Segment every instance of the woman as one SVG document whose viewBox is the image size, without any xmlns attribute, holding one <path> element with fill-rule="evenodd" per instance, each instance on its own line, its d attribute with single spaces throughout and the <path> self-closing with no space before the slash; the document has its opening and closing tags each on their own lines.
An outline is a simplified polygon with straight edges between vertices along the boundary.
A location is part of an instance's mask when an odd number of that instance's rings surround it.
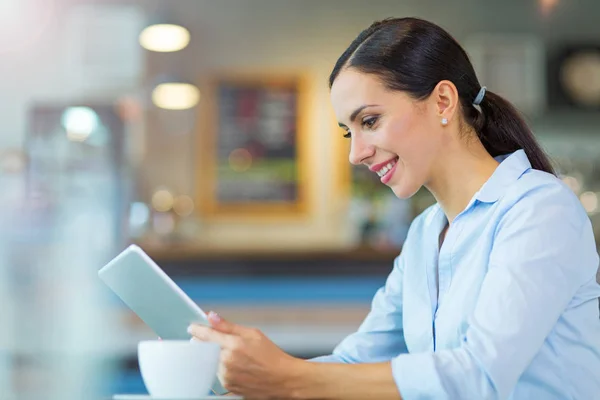
<svg viewBox="0 0 600 400">
<path fill-rule="evenodd" d="M 212 328 L 192 326 L 190 332 L 196 339 L 215 341 L 223 346 L 220 377 L 225 387 L 248 398 L 354 399 L 600 399 L 600 325 L 598 303 L 600 288 L 595 279 L 599 261 L 591 224 L 577 197 L 556 177 L 548 159 L 515 109 L 505 100 L 481 86 L 464 50 L 448 33 L 432 23 L 412 18 L 378 21 L 361 33 L 339 59 L 330 77 L 331 98 L 339 124 L 351 141 L 350 162 L 367 166 L 401 198 L 409 198 L 424 185 L 438 201 L 413 221 L 406 242 L 385 284 L 374 297 L 372 309 L 360 329 L 338 345 L 333 354 L 308 362 L 286 355 L 259 331 L 231 324 L 211 313 Z"/>
</svg>

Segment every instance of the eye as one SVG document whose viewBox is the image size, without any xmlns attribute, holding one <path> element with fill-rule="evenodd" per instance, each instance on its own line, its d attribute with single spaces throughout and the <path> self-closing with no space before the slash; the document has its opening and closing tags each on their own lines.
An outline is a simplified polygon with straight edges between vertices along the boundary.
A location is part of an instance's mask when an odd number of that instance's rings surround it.
<svg viewBox="0 0 600 400">
<path fill-rule="evenodd" d="M 369 117 L 362 120 L 362 126 L 368 129 L 373 129 L 374 126 L 378 120 L 378 117 Z"/>
<path fill-rule="evenodd" d="M 345 133 L 343 135 L 344 138 L 351 138 L 351 133 L 348 129 L 348 131 L 345 131 Z"/>
</svg>

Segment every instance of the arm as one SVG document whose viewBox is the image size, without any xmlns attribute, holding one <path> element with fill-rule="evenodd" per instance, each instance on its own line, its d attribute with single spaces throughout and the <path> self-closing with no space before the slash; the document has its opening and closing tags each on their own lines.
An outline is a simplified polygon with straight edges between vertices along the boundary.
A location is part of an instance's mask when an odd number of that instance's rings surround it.
<svg viewBox="0 0 600 400">
<path fill-rule="evenodd" d="M 388 363 L 365 365 L 319 365 L 320 369 L 311 365 L 304 366 L 297 383 L 301 389 L 297 398 L 368 398 L 377 390 L 387 390 L 380 398 L 397 398 L 389 391 L 390 379 L 394 381 L 402 397 L 406 399 L 434 398 L 439 399 L 504 399 L 509 397 L 521 375 L 535 356 L 558 319 L 580 286 L 594 277 L 598 262 L 589 221 L 572 199 L 563 195 L 535 202 L 523 199 L 507 213 L 498 228 L 494 247 L 490 256 L 489 269 L 482 285 L 481 292 L 462 346 L 456 349 L 420 354 L 401 354 Z"/>
<path fill-rule="evenodd" d="M 402 303 L 403 259 L 401 254 L 395 259 L 393 269 L 388 277 L 384 286 L 378 290 L 372 302 L 371 310 L 357 331 L 346 338 L 334 349 L 333 354 L 312 359 L 310 361 L 329 363 L 353 363 L 387 361 L 399 354 L 407 352 L 402 325 Z"/>
<path fill-rule="evenodd" d="M 390 362 L 386 362 L 367 364 L 329 364 L 304 362 L 302 366 L 298 364 L 296 378 L 291 381 L 286 392 L 291 394 L 290 399 L 324 399 L 363 400 L 367 399 L 390 400 L 402 400 L 393 376 Z"/>
<path fill-rule="evenodd" d="M 399 354 L 407 351 L 402 328 L 402 303 L 403 257 L 399 256 L 395 261 L 393 270 L 387 280 L 386 285 L 379 290 L 374 299 L 372 309 L 357 333 L 348 337 L 336 348 L 333 355 L 318 358 L 314 361 L 339 363 L 334 365 L 316 362 L 307 362 L 287 355 L 258 330 L 233 324 L 224 320 L 212 312 L 207 315 L 211 326 L 191 325 L 188 332 L 197 340 L 217 342 L 221 345 L 221 357 L 219 377 L 223 387 L 247 397 L 266 398 L 293 398 L 301 393 L 298 389 L 297 383 L 303 384 L 301 373 L 308 370 L 307 366 L 315 367 L 313 378 L 322 379 L 320 367 L 348 366 L 340 363 L 349 363 L 386 361 L 379 370 L 370 372 L 368 377 L 363 375 L 351 385 L 343 383 L 348 389 L 357 385 L 361 387 L 366 378 L 372 378 L 376 387 L 369 390 L 370 394 L 384 390 L 393 394 L 395 399 L 399 398 L 395 383 L 392 378 L 389 360 Z M 344 371 L 340 370 L 336 381 L 345 382 Z M 351 365 L 363 371 L 366 365 Z"/>
</svg>

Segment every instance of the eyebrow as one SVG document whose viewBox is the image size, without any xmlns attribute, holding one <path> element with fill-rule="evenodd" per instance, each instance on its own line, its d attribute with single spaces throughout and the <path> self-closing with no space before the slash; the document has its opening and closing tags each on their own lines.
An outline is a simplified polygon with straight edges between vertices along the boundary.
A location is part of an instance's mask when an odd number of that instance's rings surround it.
<svg viewBox="0 0 600 400">
<path fill-rule="evenodd" d="M 354 122 L 359 113 L 365 109 L 369 107 L 378 106 L 375 104 L 366 104 L 368 105 L 363 105 L 357 108 L 351 113 L 350 118 L 350 122 Z M 345 124 L 338 122 L 338 125 L 343 128 L 348 126 L 345 125 Z"/>
</svg>

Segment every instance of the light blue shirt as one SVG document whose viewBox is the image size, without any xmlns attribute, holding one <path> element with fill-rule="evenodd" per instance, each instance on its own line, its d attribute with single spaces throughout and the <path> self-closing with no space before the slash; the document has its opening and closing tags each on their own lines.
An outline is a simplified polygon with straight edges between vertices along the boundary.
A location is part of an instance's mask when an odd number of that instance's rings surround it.
<svg viewBox="0 0 600 400">
<path fill-rule="evenodd" d="M 431 206 L 413 221 L 404 246 L 384 286 L 375 295 L 370 312 L 358 330 L 337 346 L 332 355 L 312 360 L 326 362 L 363 363 L 390 361 L 394 378 L 403 399 L 447 399 L 458 400 L 503 399 L 524 400 L 579 399 L 583 400 L 600 399 L 600 324 L 598 299 L 600 291 L 596 278 L 599 261 L 590 220 L 574 193 L 553 175 L 532 169 L 524 151 L 520 150 L 499 159 L 500 165 L 451 225 L 440 249 L 438 236 L 448 221 L 439 205 Z"/>
</svg>

